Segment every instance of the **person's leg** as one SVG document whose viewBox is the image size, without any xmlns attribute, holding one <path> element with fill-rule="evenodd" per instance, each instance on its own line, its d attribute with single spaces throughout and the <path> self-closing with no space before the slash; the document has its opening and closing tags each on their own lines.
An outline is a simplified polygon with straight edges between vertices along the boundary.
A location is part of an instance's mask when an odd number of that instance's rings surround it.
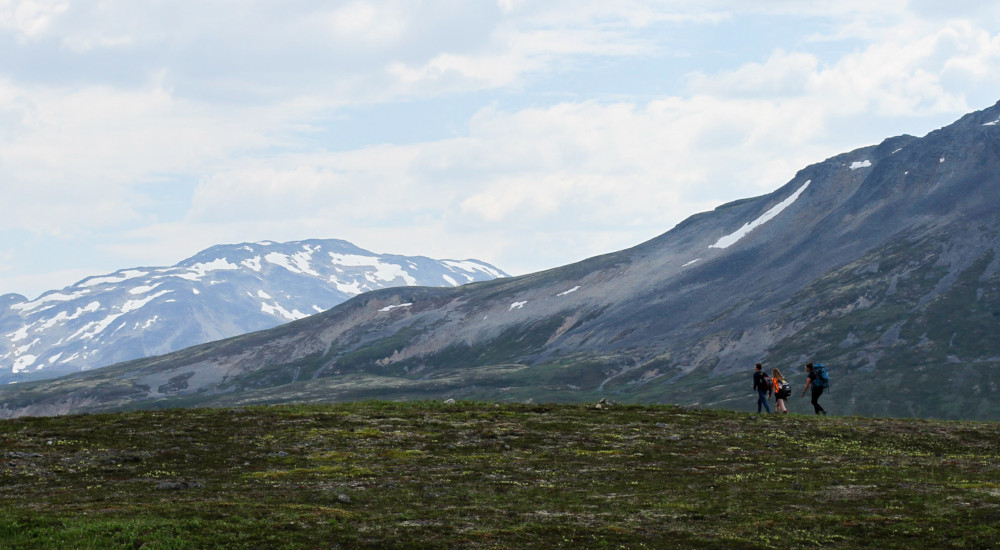
<svg viewBox="0 0 1000 550">
<path fill-rule="evenodd" d="M 824 388 L 820 387 L 812 386 L 812 398 L 811 402 L 814 407 L 815 414 L 825 414 L 825 410 L 823 408 L 818 402 L 819 397 L 822 395 Z"/>
<path fill-rule="evenodd" d="M 758 414 L 761 410 L 762 405 L 768 414 L 771 412 L 768 402 L 767 397 L 767 393 L 763 391 L 758 390 Z"/>
</svg>

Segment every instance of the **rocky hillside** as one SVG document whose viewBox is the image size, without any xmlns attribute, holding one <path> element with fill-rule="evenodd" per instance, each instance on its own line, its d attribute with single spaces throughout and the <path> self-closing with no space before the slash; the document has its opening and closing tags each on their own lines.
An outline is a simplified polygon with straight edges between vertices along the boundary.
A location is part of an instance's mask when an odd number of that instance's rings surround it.
<svg viewBox="0 0 1000 550">
<path fill-rule="evenodd" d="M 1000 419 L 997 385 L 1000 377 L 1000 104 L 922 137 L 900 136 L 808 166 L 772 194 L 734 202 L 692 217 L 661 236 L 633 248 L 540 273 L 450 288 L 392 288 L 363 294 L 331 310 L 282 327 L 56 381 L 0 391 L 0 407 L 6 415 L 45 414 L 109 408 L 451 396 L 496 400 L 580 401 L 606 396 L 625 401 L 666 402 L 736 408 L 753 407 L 749 369 L 757 361 L 785 370 L 797 387 L 803 383 L 802 362 L 825 362 L 834 380 L 826 407 L 836 413 Z"/>
<path fill-rule="evenodd" d="M 341 240 L 313 240 L 283 243 L 265 242 L 215 246 L 173 266 L 124 269 L 111 274 L 89 277 L 63 290 L 47 292 L 33 301 L 16 294 L 0 295 L 0 383 L 52 377 L 127 360 L 162 354 L 198 344 L 272 327 L 326 310 L 365 291 L 396 286 L 452 286 L 504 276 L 501 270 L 477 260 L 457 261 L 372 253 Z"/>
</svg>

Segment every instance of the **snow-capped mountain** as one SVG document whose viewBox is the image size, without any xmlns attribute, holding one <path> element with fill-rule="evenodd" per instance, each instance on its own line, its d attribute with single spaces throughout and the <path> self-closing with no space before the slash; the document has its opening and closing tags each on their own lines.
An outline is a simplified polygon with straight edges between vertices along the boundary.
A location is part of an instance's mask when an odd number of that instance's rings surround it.
<svg viewBox="0 0 1000 550">
<path fill-rule="evenodd" d="M 453 286 L 507 276 L 496 267 L 474 260 L 456 261 L 371 253 L 342 240 L 310 240 L 285 243 L 265 242 L 215 246 L 171 267 L 131 268 L 106 275 L 90 277 L 62 290 L 48 292 L 33 300 L 14 294 L 0 295 L 0 383 L 50 377 L 181 349 L 192 345 L 264 329 L 321 312 L 363 292 L 393 286 Z"/>
</svg>

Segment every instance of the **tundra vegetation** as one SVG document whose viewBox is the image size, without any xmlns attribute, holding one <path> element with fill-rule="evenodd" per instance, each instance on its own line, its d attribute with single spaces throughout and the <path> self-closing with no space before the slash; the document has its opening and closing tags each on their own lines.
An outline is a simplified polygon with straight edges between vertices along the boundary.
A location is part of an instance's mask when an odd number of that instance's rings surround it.
<svg viewBox="0 0 1000 550">
<path fill-rule="evenodd" d="M 1000 425 L 995 423 L 755 414 L 670 406 L 518 404 L 373 401 L 330 405 L 290 405 L 219 409 L 175 409 L 0 420 L 0 547 L 9 548 L 719 548 L 985 548 L 1000 545 Z"/>
</svg>

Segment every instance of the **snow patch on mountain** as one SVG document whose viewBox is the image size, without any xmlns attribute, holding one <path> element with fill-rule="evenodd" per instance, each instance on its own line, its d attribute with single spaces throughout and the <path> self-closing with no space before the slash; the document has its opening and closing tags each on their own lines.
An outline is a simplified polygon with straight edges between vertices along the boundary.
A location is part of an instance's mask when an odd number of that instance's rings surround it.
<svg viewBox="0 0 1000 550">
<path fill-rule="evenodd" d="M 871 167 L 872 165 L 871 161 L 866 159 L 862 161 L 856 161 L 851 164 L 850 168 L 852 171 L 858 169 Z"/>
<path fill-rule="evenodd" d="M 46 321 L 40 326 L 41 330 L 49 330 L 57 324 L 62 324 L 77 319 L 82 315 L 86 313 L 96 312 L 100 307 L 100 302 L 94 301 L 83 307 L 78 307 L 74 313 L 70 314 L 65 311 L 60 311 L 53 317 Z"/>
<path fill-rule="evenodd" d="M 997 118 L 999 119 L 990 122 L 984 123 L 983 126 L 994 126 L 1000 123 L 1000 118 Z"/>
<path fill-rule="evenodd" d="M 244 266 L 255 272 L 260 272 L 262 268 L 261 260 L 261 256 L 255 256 L 254 258 L 242 260 L 240 264 Z"/>
<path fill-rule="evenodd" d="M 197 275 L 198 280 L 204 278 L 209 272 L 223 270 L 239 270 L 239 265 L 231 263 L 223 257 L 210 262 L 198 263 L 190 267 L 190 271 Z"/>
<path fill-rule="evenodd" d="M 121 313 L 128 313 L 139 309 L 157 298 L 173 292 L 172 290 L 165 290 L 140 300 L 133 300 L 125 302 L 121 309 Z"/>
<path fill-rule="evenodd" d="M 335 253 L 330 252 L 329 255 L 335 264 L 347 267 L 367 267 L 374 268 L 374 273 L 366 273 L 365 278 L 371 282 L 382 281 L 393 281 L 400 277 L 409 286 L 416 286 L 418 281 L 414 278 L 399 265 L 395 264 L 382 262 L 378 257 Z"/>
<path fill-rule="evenodd" d="M 27 312 L 31 311 L 43 306 L 48 308 L 58 304 L 51 304 L 48 302 L 64 302 L 76 299 L 86 294 L 91 291 L 85 289 L 74 293 L 67 294 L 59 292 L 54 292 L 44 295 L 33 301 L 14 304 L 11 307 L 11 309 Z"/>
<path fill-rule="evenodd" d="M 508 311 L 512 311 L 516 309 L 523 309 L 523 307 L 529 302 L 525 301 L 518 301 L 520 302 L 515 302 L 511 304 Z"/>
<path fill-rule="evenodd" d="M 135 295 L 139 294 L 143 294 L 153 290 L 163 283 L 158 283 L 153 285 L 145 285 L 133 288 L 129 290 L 129 293 Z"/>
<path fill-rule="evenodd" d="M 70 338 L 71 340 L 78 339 L 92 339 L 101 333 L 111 325 L 111 324 L 124 314 L 122 313 L 109 314 L 103 320 L 88 323 L 73 334 Z"/>
<path fill-rule="evenodd" d="M 28 329 L 31 328 L 27 325 L 20 328 L 16 331 L 7 335 L 11 342 L 18 342 L 28 337 Z"/>
<path fill-rule="evenodd" d="M 261 303 L 261 311 L 271 315 L 278 315 L 289 320 L 297 320 L 310 316 L 307 314 L 303 313 L 296 309 L 290 312 L 286 309 L 276 303 L 272 305 L 265 303 Z"/>
<path fill-rule="evenodd" d="M 397 308 L 409 307 L 413 305 L 412 303 L 401 303 L 403 304 L 385 306 L 377 311 L 382 312 L 387 312 Z"/>
<path fill-rule="evenodd" d="M 570 289 L 565 291 L 558 294 L 557 293 L 557 297 L 560 297 L 565 296 L 574 292 L 582 288 L 578 285 Z"/>
<path fill-rule="evenodd" d="M 113 275 L 94 277 L 87 279 L 77 285 L 77 286 L 85 288 L 112 283 L 119 283 L 131 279 L 148 275 L 148 272 L 137 270 L 125 270 Z"/>
<path fill-rule="evenodd" d="M 744 225 L 737 231 L 721 238 L 708 248 L 724 249 L 734 244 L 756 228 L 774 218 L 796 201 L 801 194 L 810 184 L 812 180 L 808 180 L 793 194 L 767 211 L 757 219 Z"/>
<path fill-rule="evenodd" d="M 23 355 L 25 356 L 18 357 L 15 361 L 12 369 L 14 373 L 18 373 L 23 371 L 29 367 L 34 364 L 38 357 L 34 355 Z"/>
<path fill-rule="evenodd" d="M 263 257 L 268 262 L 277 265 L 297 274 L 303 274 L 318 277 L 319 275 L 315 270 L 311 268 L 312 250 L 306 250 L 290 255 L 275 252 L 269 253 Z"/>
<path fill-rule="evenodd" d="M 22 346 L 16 349 L 14 353 L 19 356 L 25 354 L 27 351 L 40 342 L 40 339 L 36 338 L 35 340 L 28 344 Z"/>
<path fill-rule="evenodd" d="M 329 281 L 334 284 L 337 290 L 341 292 L 352 296 L 360 294 L 368 289 L 366 287 L 362 287 L 360 283 L 356 281 L 349 283 L 344 283 L 335 277 L 331 277 Z"/>
<path fill-rule="evenodd" d="M 496 270 L 482 264 L 470 261 L 443 260 L 442 263 L 446 266 L 471 273 L 484 273 L 488 275 L 492 278 L 499 278 L 505 275 Z"/>
</svg>

